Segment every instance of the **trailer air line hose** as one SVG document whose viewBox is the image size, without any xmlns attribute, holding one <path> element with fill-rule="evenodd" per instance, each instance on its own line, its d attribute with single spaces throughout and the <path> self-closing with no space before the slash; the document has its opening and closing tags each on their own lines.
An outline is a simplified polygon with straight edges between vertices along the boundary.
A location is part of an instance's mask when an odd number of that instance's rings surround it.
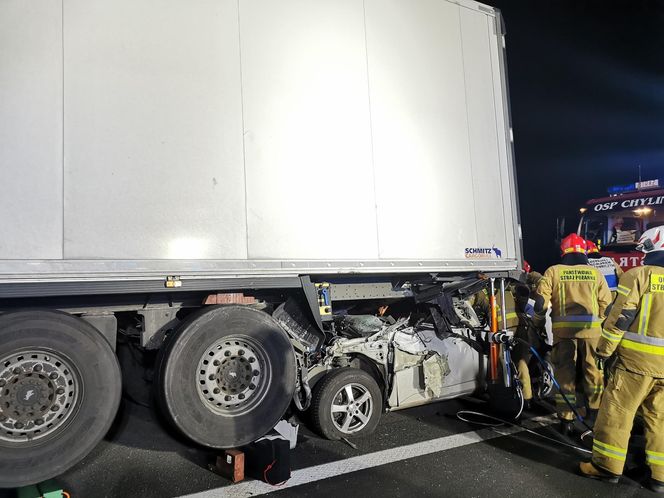
<svg viewBox="0 0 664 498">
<path fill-rule="evenodd" d="M 507 425 L 520 428 L 527 432 L 547 440 L 576 450 L 588 454 L 593 454 L 588 449 L 546 436 L 519 424 L 480 412 L 467 410 L 461 410 L 456 413 L 457 418 L 467 423 L 477 425 L 494 428 L 503 425 Z M 526 341 L 520 338 L 512 337 L 512 339 L 519 341 L 526 345 L 541 365 L 550 375 L 554 385 L 575 416 L 587 429 L 580 437 L 582 440 L 593 432 L 578 412 L 563 392 L 548 364 L 542 358 L 535 348 Z M 484 422 L 470 418 L 467 416 L 482 418 L 489 422 Z M 523 403 L 522 407 L 515 419 L 519 417 L 523 408 Z"/>
</svg>

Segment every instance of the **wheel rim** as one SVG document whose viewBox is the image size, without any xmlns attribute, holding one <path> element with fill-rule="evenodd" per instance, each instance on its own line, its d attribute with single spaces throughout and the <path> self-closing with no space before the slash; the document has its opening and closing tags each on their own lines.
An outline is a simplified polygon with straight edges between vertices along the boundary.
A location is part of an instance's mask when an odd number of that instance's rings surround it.
<svg viewBox="0 0 664 498">
<path fill-rule="evenodd" d="M 63 427 L 75 411 L 80 397 L 80 377 L 70 361 L 58 354 L 43 349 L 32 349 L 13 353 L 0 360 L 0 441 L 19 443 L 37 440 L 51 435 Z"/>
<path fill-rule="evenodd" d="M 373 399 L 369 390 L 365 386 L 355 383 L 350 383 L 338 390 L 333 399 L 330 411 L 333 422 L 337 430 L 345 434 L 351 434 L 356 433 L 364 429 L 370 421 L 373 410 Z"/>
<path fill-rule="evenodd" d="M 551 364 L 547 362 L 548 369 L 541 367 L 540 385 L 539 388 L 541 398 L 544 398 L 550 395 L 553 390 L 553 381 L 551 377 L 550 372 L 552 368 Z"/>
<path fill-rule="evenodd" d="M 253 409 L 264 398 L 271 381 L 272 370 L 268 355 L 263 346 L 247 336 L 229 336 L 217 341 L 205 350 L 198 364 L 197 389 L 200 397 L 208 409 L 223 416 L 236 416 L 244 414 Z"/>
</svg>

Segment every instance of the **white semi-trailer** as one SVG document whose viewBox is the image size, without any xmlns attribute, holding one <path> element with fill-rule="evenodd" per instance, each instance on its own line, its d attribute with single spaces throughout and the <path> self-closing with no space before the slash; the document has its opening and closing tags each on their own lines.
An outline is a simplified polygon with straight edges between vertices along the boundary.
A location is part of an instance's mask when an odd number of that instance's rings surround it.
<svg viewBox="0 0 664 498">
<path fill-rule="evenodd" d="M 474 333 L 482 324 L 464 298 L 482 288 L 487 276 L 514 276 L 520 267 L 520 235 L 509 117 L 502 22 L 496 9 L 468 0 L 17 0 L 1 0 L 0 11 L 0 488 L 32 483 L 62 473 L 86 455 L 104 436 L 115 416 L 121 396 L 121 371 L 115 349 L 130 346 L 152 370 L 156 404 L 173 426 L 196 443 L 219 449 L 246 444 L 268 432 L 290 409 L 310 410 L 315 427 L 328 438 L 368 433 L 384 411 L 466 394 L 482 386 L 486 346 Z M 125 372 L 124 385 L 143 381 Z M 149 351 L 159 351 L 152 366 Z"/>
</svg>

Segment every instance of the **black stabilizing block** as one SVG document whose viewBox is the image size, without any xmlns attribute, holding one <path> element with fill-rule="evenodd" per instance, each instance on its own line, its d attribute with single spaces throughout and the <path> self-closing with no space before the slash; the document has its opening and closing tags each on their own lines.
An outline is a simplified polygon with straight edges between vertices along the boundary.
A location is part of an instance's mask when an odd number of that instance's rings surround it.
<svg viewBox="0 0 664 498">
<path fill-rule="evenodd" d="M 521 400 L 519 394 L 518 388 L 514 386 L 508 387 L 498 383 L 499 384 L 489 384 L 488 389 L 490 410 L 494 414 L 503 418 L 507 418 L 514 419 L 518 414 L 521 407 Z"/>
<path fill-rule="evenodd" d="M 290 465 L 290 449 L 289 442 L 283 439 L 263 439 L 241 448 L 245 455 L 245 474 L 251 477 L 265 482 L 274 485 L 282 483 L 288 480 L 291 474 Z"/>
</svg>

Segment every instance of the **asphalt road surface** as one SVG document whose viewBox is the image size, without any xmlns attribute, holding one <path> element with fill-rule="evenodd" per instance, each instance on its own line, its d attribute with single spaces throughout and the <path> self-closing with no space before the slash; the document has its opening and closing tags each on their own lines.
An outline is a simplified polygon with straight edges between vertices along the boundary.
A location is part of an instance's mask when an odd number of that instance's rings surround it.
<svg viewBox="0 0 664 498">
<path fill-rule="evenodd" d="M 585 479 L 575 474 L 576 462 L 585 457 L 576 451 L 513 428 L 493 430 L 470 425 L 455 418 L 459 409 L 484 410 L 483 402 L 475 400 L 450 401 L 384 415 L 376 432 L 371 436 L 352 440 L 357 449 L 345 442 L 323 440 L 301 425 L 297 448 L 291 452 L 293 474 L 291 480 L 278 488 L 254 480 L 233 485 L 208 469 L 217 454 L 195 446 L 176 436 L 146 407 L 124 398 L 119 416 L 112 431 L 90 456 L 55 481 L 74 498 L 125 498 L 130 497 L 161 498 L 191 495 L 196 498 L 234 497 L 262 495 L 277 496 L 408 496 L 452 496 L 465 497 L 502 496 L 551 496 L 618 497 L 655 496 L 641 485 L 648 476 L 643 463 L 641 438 L 635 438 L 635 456 L 629 460 L 625 476 L 617 486 Z M 542 408 L 534 413 L 527 413 L 527 418 L 537 417 L 526 424 L 543 434 L 556 438 L 555 426 L 545 425 L 552 420 Z"/>
</svg>

